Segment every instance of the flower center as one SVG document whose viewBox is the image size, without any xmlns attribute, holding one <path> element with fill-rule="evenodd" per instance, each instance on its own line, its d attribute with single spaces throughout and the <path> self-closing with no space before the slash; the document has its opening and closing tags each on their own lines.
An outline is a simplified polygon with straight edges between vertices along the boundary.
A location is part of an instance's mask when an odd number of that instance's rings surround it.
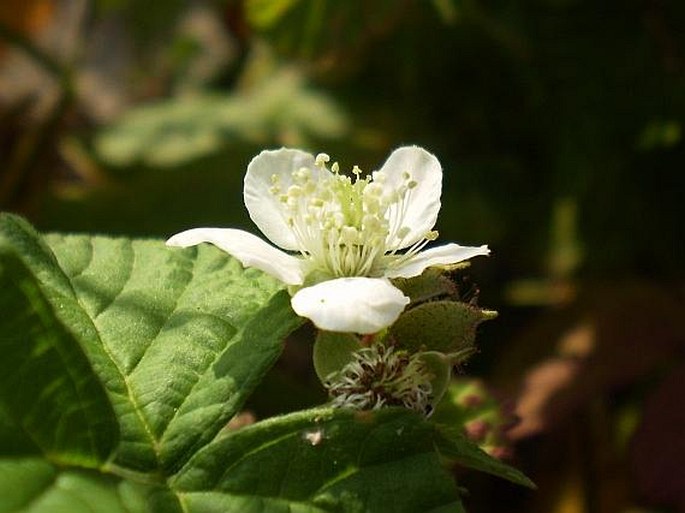
<svg viewBox="0 0 685 513">
<path fill-rule="evenodd" d="M 288 224 L 297 238 L 301 254 L 310 262 L 310 273 L 322 273 L 333 277 L 354 276 L 381 276 L 385 269 L 402 261 L 419 251 L 430 240 L 437 238 L 437 232 L 430 232 L 420 241 L 403 254 L 395 253 L 411 231 L 403 222 L 412 191 L 417 185 L 408 172 L 404 172 L 398 186 L 388 187 L 385 173 L 375 172 L 362 178 L 362 171 L 355 165 L 352 170 L 352 177 L 340 173 L 338 163 L 334 163 L 328 169 L 329 155 L 319 154 L 316 158 L 316 166 L 328 172 L 314 174 L 311 169 L 304 167 L 292 172 L 292 184 L 284 191 L 278 175 L 272 176 L 271 193 L 279 198 Z"/>
</svg>

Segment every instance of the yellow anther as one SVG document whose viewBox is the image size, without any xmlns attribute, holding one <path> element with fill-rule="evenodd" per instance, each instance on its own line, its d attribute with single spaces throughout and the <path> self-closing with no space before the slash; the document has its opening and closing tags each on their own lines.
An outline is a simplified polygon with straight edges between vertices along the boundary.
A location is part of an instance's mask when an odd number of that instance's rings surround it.
<svg viewBox="0 0 685 513">
<path fill-rule="evenodd" d="M 424 237 L 426 240 L 433 241 L 437 239 L 439 235 L 438 231 L 433 230 L 426 233 L 426 234 Z"/>
<path fill-rule="evenodd" d="M 378 199 L 374 197 L 365 198 L 364 204 L 366 212 L 370 214 L 379 214 L 381 209 L 381 204 Z"/>
<path fill-rule="evenodd" d="M 292 176 L 295 181 L 306 182 L 310 179 L 311 175 L 311 169 L 306 167 L 302 167 L 292 173 Z"/>
</svg>

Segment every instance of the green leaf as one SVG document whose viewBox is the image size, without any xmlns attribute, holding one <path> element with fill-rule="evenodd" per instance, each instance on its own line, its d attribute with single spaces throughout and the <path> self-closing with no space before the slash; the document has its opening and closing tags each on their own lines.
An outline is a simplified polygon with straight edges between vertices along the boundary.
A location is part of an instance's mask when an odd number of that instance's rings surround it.
<svg viewBox="0 0 685 513">
<path fill-rule="evenodd" d="M 70 469 L 61 469 L 40 458 L 4 459 L 0 458 L 0 513 L 146 513 L 152 511 L 171 513 L 180 513 L 181 509 L 177 499 L 173 494 L 161 487 L 139 485 L 94 472 Z"/>
<path fill-rule="evenodd" d="M 5 411 L 15 424 L 23 429 L 43 452 L 62 463 L 95 468 L 105 460 L 116 444 L 118 428 L 112 407 L 103 387 L 87 358 L 72 335 L 60 321 L 54 309 L 68 310 L 69 301 L 74 299 L 66 280 L 53 279 L 44 284 L 45 290 L 14 251 L 10 239 L 14 238 L 20 240 L 22 250 L 34 256 L 31 260 L 37 265 L 49 265 L 50 259 L 43 259 L 45 248 L 36 240 L 20 238 L 24 224 L 3 218 L 0 227 L 0 311 L 4 312 L 0 319 L 0 351 L 4 357 L 0 361 L 0 395 Z M 57 303 L 60 297 L 64 298 L 62 303 Z"/>
<path fill-rule="evenodd" d="M 377 0 L 370 2 L 359 0 L 349 0 L 342 2 L 327 0 L 245 0 L 245 10 L 246 20 L 251 28 L 267 39 L 279 51 L 289 56 L 319 59 L 323 61 L 327 57 L 333 59 L 342 59 L 350 49 L 359 49 L 381 30 L 387 30 L 395 24 L 404 13 L 404 9 L 399 9 L 396 0 Z"/>
<path fill-rule="evenodd" d="M 126 113 L 120 120 L 101 131 L 95 139 L 95 149 L 101 158 L 115 166 L 124 166 L 139 162 L 155 167 L 165 168 L 180 165 L 211 154 L 233 142 L 244 143 L 285 143 L 283 133 L 289 133 L 286 140 L 304 145 L 312 138 L 334 138 L 346 133 L 348 121 L 345 115 L 327 95 L 308 87 L 303 75 L 291 69 L 274 70 L 247 90 L 228 95 L 204 93 L 187 97 L 175 98 L 141 106 Z"/>
<path fill-rule="evenodd" d="M 142 472 L 153 476 L 173 473 L 226 425 L 282 351 L 282 339 L 301 322 L 289 306 L 289 296 L 276 281 L 255 270 L 244 270 L 237 261 L 210 245 L 183 250 L 167 248 L 162 241 L 80 236 L 48 236 L 49 249 L 26 222 L 10 214 L 0 217 L 1 306 L 13 313 L 0 318 L 0 341 L 5 358 L 1 360 L 0 397 L 12 417 L 53 461 L 96 467 L 112 451 L 106 467 L 121 473 Z"/>
<path fill-rule="evenodd" d="M 344 512 L 370 511 L 381 513 L 459 511 L 460 503 L 455 483 L 443 467 L 432 443 L 432 427 L 420 416 L 403 409 L 387 409 L 374 412 L 353 412 L 341 410 L 317 409 L 283 416 L 264 421 L 218 439 L 200 451 L 171 482 L 171 486 L 179 492 L 185 505 L 192 511 L 257 511 Z"/>
<path fill-rule="evenodd" d="M 458 429 L 435 424 L 435 440 L 438 451 L 445 457 L 465 467 L 491 474 L 529 488 L 536 488 L 535 484 L 520 471 L 489 455 L 468 439 Z"/>
<path fill-rule="evenodd" d="M 370 511 L 377 513 L 412 513 L 418 511 L 432 513 L 463 512 L 458 490 L 450 474 L 444 467 L 432 441 L 434 428 L 420 416 L 403 409 L 389 409 L 373 412 L 355 412 L 326 409 L 317 409 L 270 419 L 234 432 L 227 432 L 198 452 L 177 476 L 171 478 L 168 485 L 142 484 L 97 472 L 58 467 L 38 457 L 16 458 L 0 458 L 0 513 L 87 513 L 198 513 L 234 511 L 238 512 L 351 513 Z"/>
<path fill-rule="evenodd" d="M 5 405 L 0 400 L 0 454 L 14 456 L 40 454 L 40 450 L 21 427 L 15 423 L 7 410 Z"/>
</svg>

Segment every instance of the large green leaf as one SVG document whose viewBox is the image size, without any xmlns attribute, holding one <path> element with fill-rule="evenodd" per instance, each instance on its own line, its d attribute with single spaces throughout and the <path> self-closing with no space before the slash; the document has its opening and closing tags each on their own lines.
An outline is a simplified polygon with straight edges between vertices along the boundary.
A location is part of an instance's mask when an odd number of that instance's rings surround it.
<svg viewBox="0 0 685 513">
<path fill-rule="evenodd" d="M 154 511 L 169 513 L 182 513 L 178 500 L 168 489 L 155 485 L 141 485 L 91 471 L 59 468 L 40 458 L 24 458 L 18 459 L 0 458 L 0 513 L 143 513 Z"/>
<path fill-rule="evenodd" d="M 463 466 L 491 474 L 529 488 L 536 488 L 535 484 L 520 471 L 491 456 L 478 447 L 475 443 L 466 438 L 460 430 L 435 424 L 435 439 L 436 447 L 443 456 Z"/>
<path fill-rule="evenodd" d="M 6 410 L 6 406 L 0 400 L 0 455 L 16 456 L 40 454 L 40 450 L 30 438 L 11 417 Z"/>
<path fill-rule="evenodd" d="M 13 418 L 53 461 L 96 467 L 111 453 L 107 468 L 161 475 L 173 473 L 199 448 L 210 441 L 235 413 L 282 351 L 281 339 L 301 322 L 290 309 L 288 296 L 277 282 L 254 270 L 243 270 L 239 263 L 211 245 L 183 250 L 166 248 L 161 241 L 79 236 L 48 236 L 49 248 L 26 222 L 12 215 L 0 217 L 0 300 L 5 314 L 0 319 L 0 340 L 4 357 L 1 361 L 0 398 Z"/>
<path fill-rule="evenodd" d="M 441 463 L 432 441 L 432 427 L 420 416 L 407 410 L 389 409 L 372 412 L 355 412 L 325 409 L 319 409 L 292 414 L 264 421 L 221 438 L 202 449 L 171 482 L 189 511 L 272 512 L 387 512 L 400 513 L 460 511 L 461 507 L 456 485 Z"/>
<path fill-rule="evenodd" d="M 78 513 L 82 512 L 111 513 L 337 513 L 424 513 L 458 513 L 463 511 L 457 488 L 449 472 L 445 470 L 433 445 L 433 427 L 420 416 L 407 410 L 389 409 L 373 412 L 356 412 L 326 409 L 316 409 L 270 419 L 219 437 L 196 454 L 183 469 L 165 485 L 136 483 L 116 476 L 70 468 L 60 468 L 38 457 L 0 458 L 0 513 Z"/>
<path fill-rule="evenodd" d="M 8 424 L 19 425 L 42 451 L 60 462 L 92 467 L 97 466 L 104 461 L 115 446 L 117 435 L 117 425 L 112 408 L 103 387 L 86 356 L 54 312 L 55 308 L 64 311 L 69 308 L 68 282 L 56 279 L 42 290 L 39 282 L 9 245 L 8 239 L 16 225 L 4 223 L 0 235 L 0 312 L 0 351 L 3 356 L 0 360 L 0 396 L 9 418 L 4 424 L 6 437 L 21 437 L 8 428 Z M 35 252 L 43 250 L 36 241 L 22 240 L 24 252 Z M 55 300 L 54 310 L 50 299 Z M 62 296 L 63 302 L 57 303 Z"/>
</svg>

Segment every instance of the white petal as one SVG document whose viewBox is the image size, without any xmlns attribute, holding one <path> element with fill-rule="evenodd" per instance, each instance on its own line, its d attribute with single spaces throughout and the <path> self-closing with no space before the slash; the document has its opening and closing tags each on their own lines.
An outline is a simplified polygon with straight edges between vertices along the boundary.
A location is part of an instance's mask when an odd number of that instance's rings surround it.
<svg viewBox="0 0 685 513">
<path fill-rule="evenodd" d="M 427 268 L 431 266 L 453 264 L 481 255 L 487 256 L 490 252 L 487 245 L 483 245 L 479 247 L 460 246 L 454 243 L 450 243 L 420 252 L 403 264 L 397 268 L 391 268 L 384 274 L 389 278 L 408 278 L 420 275 Z"/>
<path fill-rule="evenodd" d="M 288 285 L 299 285 L 303 283 L 302 260 L 286 253 L 270 245 L 260 238 L 248 232 L 235 229 L 205 228 L 198 228 L 185 231 L 173 236 L 165 243 L 170 246 L 187 247 L 206 242 L 212 243 L 237 259 L 246 267 L 254 267 L 282 281 Z"/>
<path fill-rule="evenodd" d="M 314 166 L 315 158 L 310 154 L 299 150 L 282 148 L 277 150 L 265 150 L 251 160 L 248 166 L 244 181 L 244 202 L 251 218 L 256 225 L 267 238 L 280 247 L 287 250 L 296 250 L 300 249 L 293 233 L 286 220 L 278 197 L 271 193 L 269 189 L 273 186 L 272 177 L 277 176 L 280 181 L 281 188 L 285 192 L 292 183 L 292 172 L 303 167 L 311 168 L 313 174 L 322 173 L 321 169 Z"/>
<path fill-rule="evenodd" d="M 291 302 L 294 310 L 299 315 L 311 319 L 318 328 L 329 331 L 363 333 L 375 333 L 390 325 L 397 319 L 409 300 L 401 291 L 393 286 L 388 280 L 380 278 L 350 277 L 322 282 L 311 287 L 303 288 L 294 295 Z"/>
<path fill-rule="evenodd" d="M 442 168 L 437 158 L 422 148 L 415 146 L 400 147 L 393 151 L 380 170 L 387 176 L 384 186 L 386 190 L 395 189 L 403 183 L 403 173 L 408 172 L 417 185 L 409 191 L 406 213 L 402 220 L 402 226 L 407 227 L 410 231 L 406 238 L 399 245 L 397 240 L 388 240 L 388 247 L 392 249 L 405 248 L 424 238 L 425 234 L 431 230 L 435 225 L 441 205 L 440 201 L 442 186 Z M 391 227 L 395 217 L 401 214 L 396 208 L 389 211 Z"/>
</svg>

